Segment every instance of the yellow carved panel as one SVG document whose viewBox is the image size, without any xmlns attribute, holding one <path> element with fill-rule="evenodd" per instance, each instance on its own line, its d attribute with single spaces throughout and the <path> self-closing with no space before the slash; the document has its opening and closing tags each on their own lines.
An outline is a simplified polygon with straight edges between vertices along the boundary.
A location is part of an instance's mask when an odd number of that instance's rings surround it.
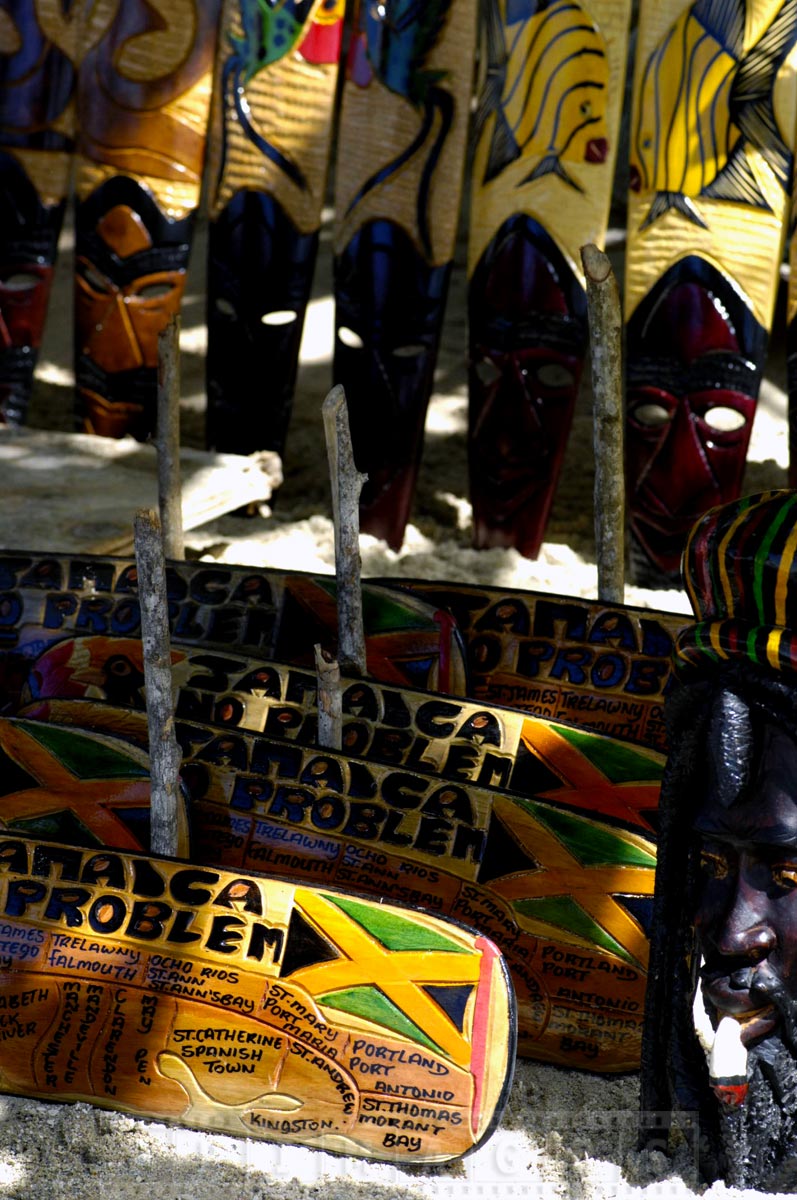
<svg viewBox="0 0 797 1200">
<path fill-rule="evenodd" d="M 785 233 L 786 187 L 791 170 L 797 90 L 794 68 L 797 6 L 793 0 L 760 0 L 715 11 L 711 25 L 700 2 L 685 6 L 682 1 L 643 7 L 640 20 L 630 144 L 631 192 L 629 196 L 625 318 L 629 318 L 656 280 L 681 258 L 693 253 L 707 259 L 732 280 L 763 327 L 770 327 Z"/>
<path fill-rule="evenodd" d="M 391 90 L 375 75 L 365 88 L 348 78 L 344 86 L 337 155 L 335 252 L 340 254 L 357 231 L 368 221 L 386 217 L 402 226 L 424 255 L 418 217 L 418 194 L 427 160 L 436 137 L 441 133 L 443 119 L 439 110 L 431 113 L 415 106 L 409 99 Z M 460 191 L 469 121 L 476 37 L 476 0 L 456 0 L 448 9 L 441 32 L 420 68 L 430 75 L 441 72 L 437 85 L 453 99 L 453 118 L 431 178 L 428 206 L 428 223 L 432 248 L 430 265 L 441 265 L 451 260 L 460 213 Z M 374 173 L 394 162 L 416 140 L 429 116 L 433 122 L 421 147 L 398 169 L 356 201 L 364 184 Z"/>
<path fill-rule="evenodd" d="M 589 5 L 558 2 L 541 9 L 529 20 L 511 27 L 505 24 L 506 0 L 495 0 L 506 53 L 500 98 L 496 96 L 477 143 L 473 164 L 468 261 L 471 274 L 496 231 L 511 215 L 522 212 L 539 221 L 559 245 L 579 279 L 583 281 L 579 247 L 588 242 L 604 245 L 616 158 L 628 46 L 629 3 L 625 0 L 593 0 Z M 604 161 L 595 161 L 595 147 L 604 144 Z"/>
<path fill-rule="evenodd" d="M 252 121 L 258 132 L 292 163 L 298 164 L 307 186 L 302 189 L 247 138 L 238 121 L 227 111 L 224 131 L 225 101 L 222 91 L 222 75 L 230 50 L 227 36 L 242 37 L 239 0 L 228 0 L 222 22 L 223 33 L 217 60 L 212 114 L 209 177 L 214 183 L 210 201 L 210 219 L 216 218 L 239 189 L 259 189 L 272 194 L 302 233 L 313 233 L 319 226 L 326 185 L 338 63 L 309 63 L 297 49 L 261 70 L 247 82 L 246 97 Z M 317 17 L 313 12 L 305 28 Z"/>
</svg>

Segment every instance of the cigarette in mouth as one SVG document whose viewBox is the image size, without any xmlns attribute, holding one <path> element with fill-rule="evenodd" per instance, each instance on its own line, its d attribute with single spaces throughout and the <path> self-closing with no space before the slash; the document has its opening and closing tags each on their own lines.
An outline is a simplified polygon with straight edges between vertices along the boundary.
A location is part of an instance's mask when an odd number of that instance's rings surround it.
<svg viewBox="0 0 797 1200">
<path fill-rule="evenodd" d="M 693 1007 L 693 1023 L 697 1037 L 707 1057 L 708 1063 L 710 1084 L 719 1102 L 729 1107 L 738 1107 L 744 1104 L 748 1090 L 747 1067 L 747 1050 L 741 1039 L 741 1026 L 735 1018 L 727 1015 L 722 1017 L 716 1030 L 712 1026 L 704 1004 L 701 982 L 698 981 Z"/>
</svg>

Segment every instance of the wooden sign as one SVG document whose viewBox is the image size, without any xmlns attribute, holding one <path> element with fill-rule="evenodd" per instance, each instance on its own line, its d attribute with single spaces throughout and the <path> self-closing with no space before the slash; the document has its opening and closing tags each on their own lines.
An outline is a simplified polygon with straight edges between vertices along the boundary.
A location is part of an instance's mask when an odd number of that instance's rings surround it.
<svg viewBox="0 0 797 1200">
<path fill-rule="evenodd" d="M 512 546 L 532 558 L 538 554 L 558 479 L 579 387 L 588 338 L 585 285 L 579 250 L 587 243 L 604 244 L 615 167 L 628 47 L 629 0 L 596 0 L 572 5 L 555 0 L 526 5 L 513 0 L 488 0 L 484 7 L 482 73 L 472 170 L 468 262 L 469 288 L 469 467 L 476 546 Z"/>
<path fill-rule="evenodd" d="M 605 739 L 512 709 L 362 680 L 342 678 L 342 743 L 344 753 L 450 779 L 506 788 L 521 794 L 533 794 L 540 780 L 528 757 L 540 755 L 556 770 L 557 752 L 567 757 L 571 741 L 603 747 L 603 757 L 625 759 L 632 776 L 658 781 L 662 756 L 635 746 L 631 737 L 624 742 Z M 317 675 L 287 665 L 174 646 L 171 662 L 176 716 L 182 720 L 248 730 L 304 746 L 317 746 Z M 112 729 L 112 721 L 102 713 L 102 702 L 121 708 L 146 709 L 141 642 L 134 639 L 89 638 L 64 639 L 34 660 L 20 698 L 26 713 L 60 720 L 58 703 L 85 700 L 101 702 L 90 709 L 77 707 L 68 722 Z M 656 808 L 655 785 L 645 806 Z M 640 743 L 644 743 L 645 726 L 640 725 Z"/>
<path fill-rule="evenodd" d="M 221 0 L 124 0 L 81 64 L 78 89 L 78 122 L 75 333 L 78 412 L 86 432 L 118 437 L 129 432 L 142 441 L 155 430 L 158 336 L 180 308 L 203 168 L 217 25 Z M 93 8 L 88 30 L 107 5 Z"/>
<path fill-rule="evenodd" d="M 443 1162 L 462 1154 L 485 1138 L 501 1114 L 511 1076 L 514 1051 L 512 997 L 503 961 L 487 938 L 437 918 L 315 887 L 154 858 L 8 838 L 0 840 L 0 897 L 4 934 L 0 970 L 0 1016 L 4 1045 L 0 1089 L 45 1099 L 77 1100 L 197 1127 L 406 1163 Z"/>
<path fill-rule="evenodd" d="M 74 148 L 74 98 L 76 67 L 82 48 L 78 25 L 83 6 L 71 0 L 45 0 L 35 3 L 13 0 L 0 10 L 0 167 L 3 183 L 0 193 L 0 420 L 12 424 L 26 423 L 34 372 L 52 286 L 57 247 L 69 192 Z"/>
<path fill-rule="evenodd" d="M 655 818 L 663 761 L 660 755 L 595 734 L 535 718 L 525 718 L 517 744 L 512 721 L 481 730 L 462 704 L 461 723 L 448 704 L 449 728 L 419 710 L 415 718 L 429 736 L 383 728 L 368 757 L 336 754 L 293 741 L 178 720 L 176 731 L 183 753 L 181 776 L 191 801 L 192 855 L 207 864 L 290 874 L 292 878 L 344 887 L 420 907 L 476 926 L 497 942 L 507 960 L 518 997 L 519 1054 L 563 1065 L 603 1071 L 631 1070 L 638 1067 L 655 862 Z M 43 701 L 28 711 L 48 723 L 94 721 L 144 744 L 146 729 L 97 701 Z"/>
<path fill-rule="evenodd" d="M 415 485 L 458 224 L 476 38 L 476 0 L 429 0 L 424 4 L 400 0 L 375 5 L 362 0 L 354 15 L 338 139 L 336 175 L 335 283 L 336 321 L 334 376 L 346 390 L 357 469 L 369 475 L 361 500 L 361 528 L 400 548 Z"/>
<path fill-rule="evenodd" d="M 686 616 L 595 601 L 517 590 L 395 579 L 393 585 L 451 613 L 467 650 L 468 694 L 479 702 L 516 708 L 659 749 L 667 749 L 662 702 L 672 686 L 671 658 L 677 633 L 689 622 Z"/>
<path fill-rule="evenodd" d="M 255 449 L 283 450 L 290 414 L 306 305 L 309 301 L 325 192 L 344 13 L 344 0 L 296 0 L 269 6 L 253 0 L 225 0 L 216 55 L 214 96 L 210 132 L 210 211 L 208 265 L 207 440 L 212 448 L 246 454 Z"/>
<path fill-rule="evenodd" d="M 526 591 L 398 579 L 368 581 L 363 588 L 369 675 L 384 682 L 472 698 L 482 703 L 515 707 L 660 749 L 666 748 L 661 703 L 671 683 L 670 661 L 675 635 L 688 622 L 684 616 Z M 333 578 L 218 564 L 174 562 L 167 567 L 172 639 L 176 645 L 195 645 L 312 668 L 312 644 L 334 645 L 336 641 L 335 583 Z M 135 568 L 131 560 L 87 555 L 65 556 L 8 552 L 0 555 L 0 687 L 15 705 L 32 661 L 54 642 L 78 635 L 140 636 L 140 625 Z"/>
<path fill-rule="evenodd" d="M 797 6 L 793 0 L 769 0 L 751 5 L 714 6 L 704 0 L 669 0 L 641 7 L 635 72 L 626 274 L 628 424 L 626 436 L 631 526 L 640 561 L 676 580 L 687 534 L 702 512 L 739 495 L 779 276 L 792 171 L 797 85 L 793 62 L 797 37 Z"/>
<path fill-rule="evenodd" d="M 215 564 L 175 562 L 166 571 L 172 641 L 178 644 L 198 644 L 305 665 L 313 664 L 313 643 L 334 647 L 337 641 L 336 584 L 332 577 Z M 140 637 L 140 617 L 135 564 L 132 560 L 88 555 L 62 556 L 13 552 L 0 555 L 0 692 L 14 704 L 31 662 L 49 645 L 66 637 L 89 634 Z M 369 672 L 386 681 L 458 693 L 465 693 L 464 654 L 451 617 L 420 599 L 367 583 L 362 591 Z"/>
</svg>

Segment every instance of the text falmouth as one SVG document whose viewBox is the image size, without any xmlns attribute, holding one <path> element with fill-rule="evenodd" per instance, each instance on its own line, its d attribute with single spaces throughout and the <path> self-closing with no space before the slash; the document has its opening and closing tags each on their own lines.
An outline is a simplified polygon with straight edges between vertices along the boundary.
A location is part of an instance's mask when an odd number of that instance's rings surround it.
<svg viewBox="0 0 797 1200">
<path fill-rule="evenodd" d="M 180 867 L 147 858 L 16 840 L 0 841 L 0 904 L 5 915 L 59 928 L 83 929 L 98 937 L 115 936 L 150 945 L 155 942 L 181 946 L 190 953 L 212 953 L 270 966 L 280 960 L 286 932 L 261 920 L 266 911 L 266 892 L 263 883 L 249 877 L 194 866 Z"/>
</svg>

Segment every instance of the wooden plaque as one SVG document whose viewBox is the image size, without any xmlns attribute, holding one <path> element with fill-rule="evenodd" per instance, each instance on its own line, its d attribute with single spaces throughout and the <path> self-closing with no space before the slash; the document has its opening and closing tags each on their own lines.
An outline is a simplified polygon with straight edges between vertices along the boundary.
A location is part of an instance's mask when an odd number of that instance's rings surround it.
<svg viewBox="0 0 797 1200">
<path fill-rule="evenodd" d="M 428 0 L 424 4 L 393 0 L 378 5 L 362 0 L 355 12 L 344 87 L 336 166 L 335 293 L 336 303 L 335 380 L 345 386 L 356 463 L 369 476 L 361 501 L 361 527 L 399 549 L 410 509 L 421 450 L 425 414 L 431 390 L 458 223 L 476 39 L 476 0 Z"/>
<path fill-rule="evenodd" d="M 672 684 L 671 658 L 677 633 L 689 623 L 686 616 L 582 599 L 508 589 L 398 579 L 391 582 L 396 589 L 424 597 L 430 603 L 450 612 L 467 649 L 468 695 L 483 703 L 513 707 L 665 751 L 667 747 L 662 703 Z"/>
<path fill-rule="evenodd" d="M 482 80 L 476 120 L 472 173 L 468 260 L 469 358 L 469 461 L 476 546 L 512 546 L 532 558 L 538 553 L 561 467 L 580 380 L 588 338 L 585 285 L 579 250 L 587 243 L 604 244 L 616 158 L 628 47 L 630 0 L 591 0 L 587 4 L 545 0 L 533 5 L 512 0 L 486 0 L 482 25 Z"/>
<path fill-rule="evenodd" d="M 754 4 L 713 5 L 703 0 L 666 0 L 641 5 L 634 86 L 626 274 L 628 424 L 626 438 L 631 525 L 640 561 L 677 580 L 686 537 L 700 514 L 739 495 L 772 317 L 782 255 L 792 169 L 797 85 L 794 67 L 797 36 L 797 7 L 792 0 L 759 0 Z"/>
<path fill-rule="evenodd" d="M 503 1108 L 511 1076 L 514 1050 L 512 993 L 501 957 L 488 939 L 449 922 L 334 891 L 143 856 L 7 838 L 0 841 L 2 948 L 0 952 L 0 1025 L 4 1046 L 0 1077 L 1 1090 L 47 1099 L 76 1100 L 203 1128 L 405 1163 L 444 1162 L 471 1149 L 489 1133 Z"/>
<path fill-rule="evenodd" d="M 601 740 L 580 727 L 528 716 L 520 709 L 481 704 L 458 696 L 443 696 L 369 681 L 342 678 L 342 739 L 343 753 L 457 781 L 506 788 L 520 794 L 533 794 L 539 781 L 528 755 L 539 756 L 556 770 L 557 756 L 568 757 L 570 742 L 601 746 Z M 256 732 L 306 747 L 317 746 L 317 677 L 298 667 L 175 646 L 171 653 L 176 717 L 182 720 Z M 126 707 L 145 712 L 146 703 L 141 642 L 134 639 L 90 638 L 64 639 L 33 661 L 21 695 L 22 712 L 60 720 L 59 703 L 67 713 L 73 701 L 99 702 L 90 707 L 73 704 L 68 722 L 112 731 Z M 637 729 L 631 723 L 624 739 L 605 738 L 605 757 L 626 758 L 630 779 L 650 778 L 653 787 L 642 807 L 655 808 L 662 756 L 644 748 L 646 725 L 641 720 Z M 109 714 L 103 704 L 114 706 Z"/>
<path fill-rule="evenodd" d="M 210 447 L 244 454 L 264 447 L 282 452 L 289 420 L 306 306 L 310 296 L 332 138 L 332 126 L 344 12 L 344 0 L 291 0 L 287 4 L 265 5 L 254 0 L 227 0 L 223 7 L 216 60 L 209 171 L 211 183 L 208 264 L 207 440 Z"/>
<path fill-rule="evenodd" d="M 178 720 L 177 735 L 183 751 L 182 778 L 191 802 L 193 855 L 205 863 L 290 874 L 297 879 L 332 884 L 406 903 L 474 924 L 496 941 L 508 961 L 518 998 L 519 1053 L 558 1064 L 607 1071 L 631 1070 L 638 1066 L 655 861 L 654 829 L 662 756 L 602 736 L 535 718 L 522 718 L 522 735 L 514 747 L 511 717 L 506 730 L 496 720 L 488 746 L 468 734 L 468 720 L 453 721 L 453 700 L 448 713 L 459 737 L 440 729 L 438 739 L 414 735 L 411 744 L 427 743 L 427 762 L 401 754 L 402 736 L 391 746 L 392 729 L 382 729 L 381 752 L 390 762 L 340 755 L 286 740 Z M 95 701 L 45 701 L 30 710 L 45 721 L 96 722 L 142 744 L 146 737 L 145 725 Z"/>
<path fill-rule="evenodd" d="M 166 567 L 172 641 L 178 644 L 199 644 L 306 665 L 313 664 L 313 645 L 318 642 L 333 649 L 337 641 L 336 585 L 333 577 L 211 564 L 173 562 Z M 70 636 L 92 634 L 140 637 L 140 620 L 135 563 L 130 559 L 88 555 L 62 556 L 11 552 L 0 555 L 0 649 L 3 653 L 0 691 L 14 703 L 31 662 L 49 645 Z M 366 583 L 362 589 L 369 672 L 386 681 L 457 693 L 465 693 L 464 653 L 451 616 L 415 597 Z"/>
<path fill-rule="evenodd" d="M 470 697 L 566 721 L 665 749 L 661 702 L 670 685 L 670 659 L 675 635 L 688 621 L 684 616 L 526 591 L 384 578 L 365 582 L 364 595 L 369 674 L 385 682 Z M 335 584 L 333 578 L 212 563 L 169 563 L 167 571 L 173 644 L 198 644 L 310 667 L 314 642 L 334 646 L 336 636 Z M 0 649 L 4 650 L 2 690 L 15 705 L 31 663 L 49 644 L 77 634 L 139 636 L 140 625 L 134 565 L 131 560 L 90 555 L 55 556 L 23 552 L 0 553 Z"/>
</svg>

